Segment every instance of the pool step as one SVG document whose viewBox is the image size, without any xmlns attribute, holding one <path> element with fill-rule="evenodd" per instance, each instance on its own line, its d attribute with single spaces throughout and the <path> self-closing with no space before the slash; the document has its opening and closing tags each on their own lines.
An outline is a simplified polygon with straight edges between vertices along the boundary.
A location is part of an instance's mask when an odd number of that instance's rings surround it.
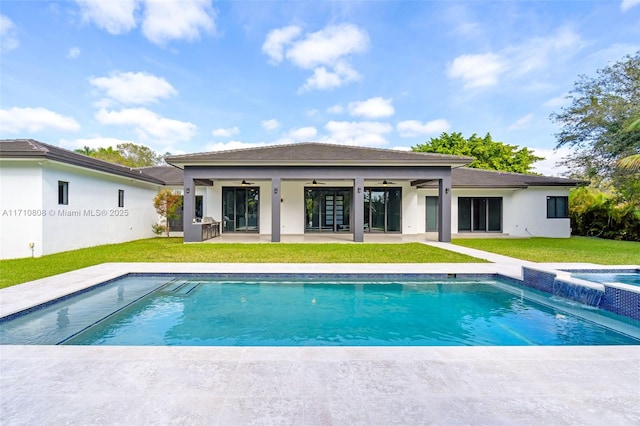
<svg viewBox="0 0 640 426">
<path fill-rule="evenodd" d="M 161 293 L 166 294 L 171 294 L 175 295 L 186 296 L 197 288 L 201 283 L 183 279 L 177 279 L 165 285 L 160 291 Z"/>
</svg>

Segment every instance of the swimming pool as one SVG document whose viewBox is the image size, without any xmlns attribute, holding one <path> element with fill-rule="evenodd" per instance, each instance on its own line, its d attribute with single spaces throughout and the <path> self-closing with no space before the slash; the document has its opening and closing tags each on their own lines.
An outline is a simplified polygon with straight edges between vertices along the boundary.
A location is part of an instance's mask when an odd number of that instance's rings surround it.
<svg viewBox="0 0 640 426">
<path fill-rule="evenodd" d="M 25 314 L 19 312 L 0 321 L 0 344 L 15 344 L 214 346 L 353 346 L 570 345 L 639 344 L 637 324 L 626 324 L 624 331 L 598 321 L 601 316 L 572 304 L 555 301 L 554 307 L 534 292 L 489 277 L 453 278 L 390 279 L 385 276 L 367 280 L 329 276 L 265 277 L 258 280 L 239 276 L 131 275 L 92 288 L 81 294 L 51 303 Z"/>
</svg>

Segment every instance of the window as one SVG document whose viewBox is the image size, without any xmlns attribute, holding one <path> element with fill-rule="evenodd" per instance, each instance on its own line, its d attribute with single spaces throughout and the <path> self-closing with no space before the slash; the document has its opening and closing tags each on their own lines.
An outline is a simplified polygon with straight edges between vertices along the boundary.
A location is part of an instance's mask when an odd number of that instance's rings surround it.
<svg viewBox="0 0 640 426">
<path fill-rule="evenodd" d="M 547 218 L 568 218 L 568 196 L 547 196 Z"/>
<path fill-rule="evenodd" d="M 64 181 L 58 181 L 58 204 L 61 205 L 68 205 L 68 187 L 69 183 Z"/>
<path fill-rule="evenodd" d="M 124 190 L 118 190 L 118 207 L 124 207 Z"/>
</svg>

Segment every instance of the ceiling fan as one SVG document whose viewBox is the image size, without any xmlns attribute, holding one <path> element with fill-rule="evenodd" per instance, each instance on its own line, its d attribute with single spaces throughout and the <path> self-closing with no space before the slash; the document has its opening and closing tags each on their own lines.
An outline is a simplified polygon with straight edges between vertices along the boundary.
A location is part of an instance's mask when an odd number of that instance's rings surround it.
<svg viewBox="0 0 640 426">
<path fill-rule="evenodd" d="M 254 183 L 256 182 L 251 182 L 243 179 L 242 181 L 235 181 L 232 183 L 243 186 L 248 186 L 256 184 Z"/>
<path fill-rule="evenodd" d="M 318 181 L 314 179 L 312 182 L 305 182 L 305 185 L 317 186 L 318 185 L 325 185 L 325 183 L 319 182 Z"/>
<path fill-rule="evenodd" d="M 395 182 L 390 181 L 386 180 L 381 181 L 383 182 L 377 182 L 377 184 L 384 186 L 390 185 L 394 185 L 397 183 Z"/>
</svg>

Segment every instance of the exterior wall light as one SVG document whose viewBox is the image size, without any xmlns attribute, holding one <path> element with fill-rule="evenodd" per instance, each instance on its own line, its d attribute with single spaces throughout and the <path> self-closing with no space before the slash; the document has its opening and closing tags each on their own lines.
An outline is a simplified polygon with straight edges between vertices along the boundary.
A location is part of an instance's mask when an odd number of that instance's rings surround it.
<svg viewBox="0 0 640 426">
<path fill-rule="evenodd" d="M 190 193 L 190 189 L 188 186 L 185 191 L 187 195 L 188 194 Z"/>
</svg>

